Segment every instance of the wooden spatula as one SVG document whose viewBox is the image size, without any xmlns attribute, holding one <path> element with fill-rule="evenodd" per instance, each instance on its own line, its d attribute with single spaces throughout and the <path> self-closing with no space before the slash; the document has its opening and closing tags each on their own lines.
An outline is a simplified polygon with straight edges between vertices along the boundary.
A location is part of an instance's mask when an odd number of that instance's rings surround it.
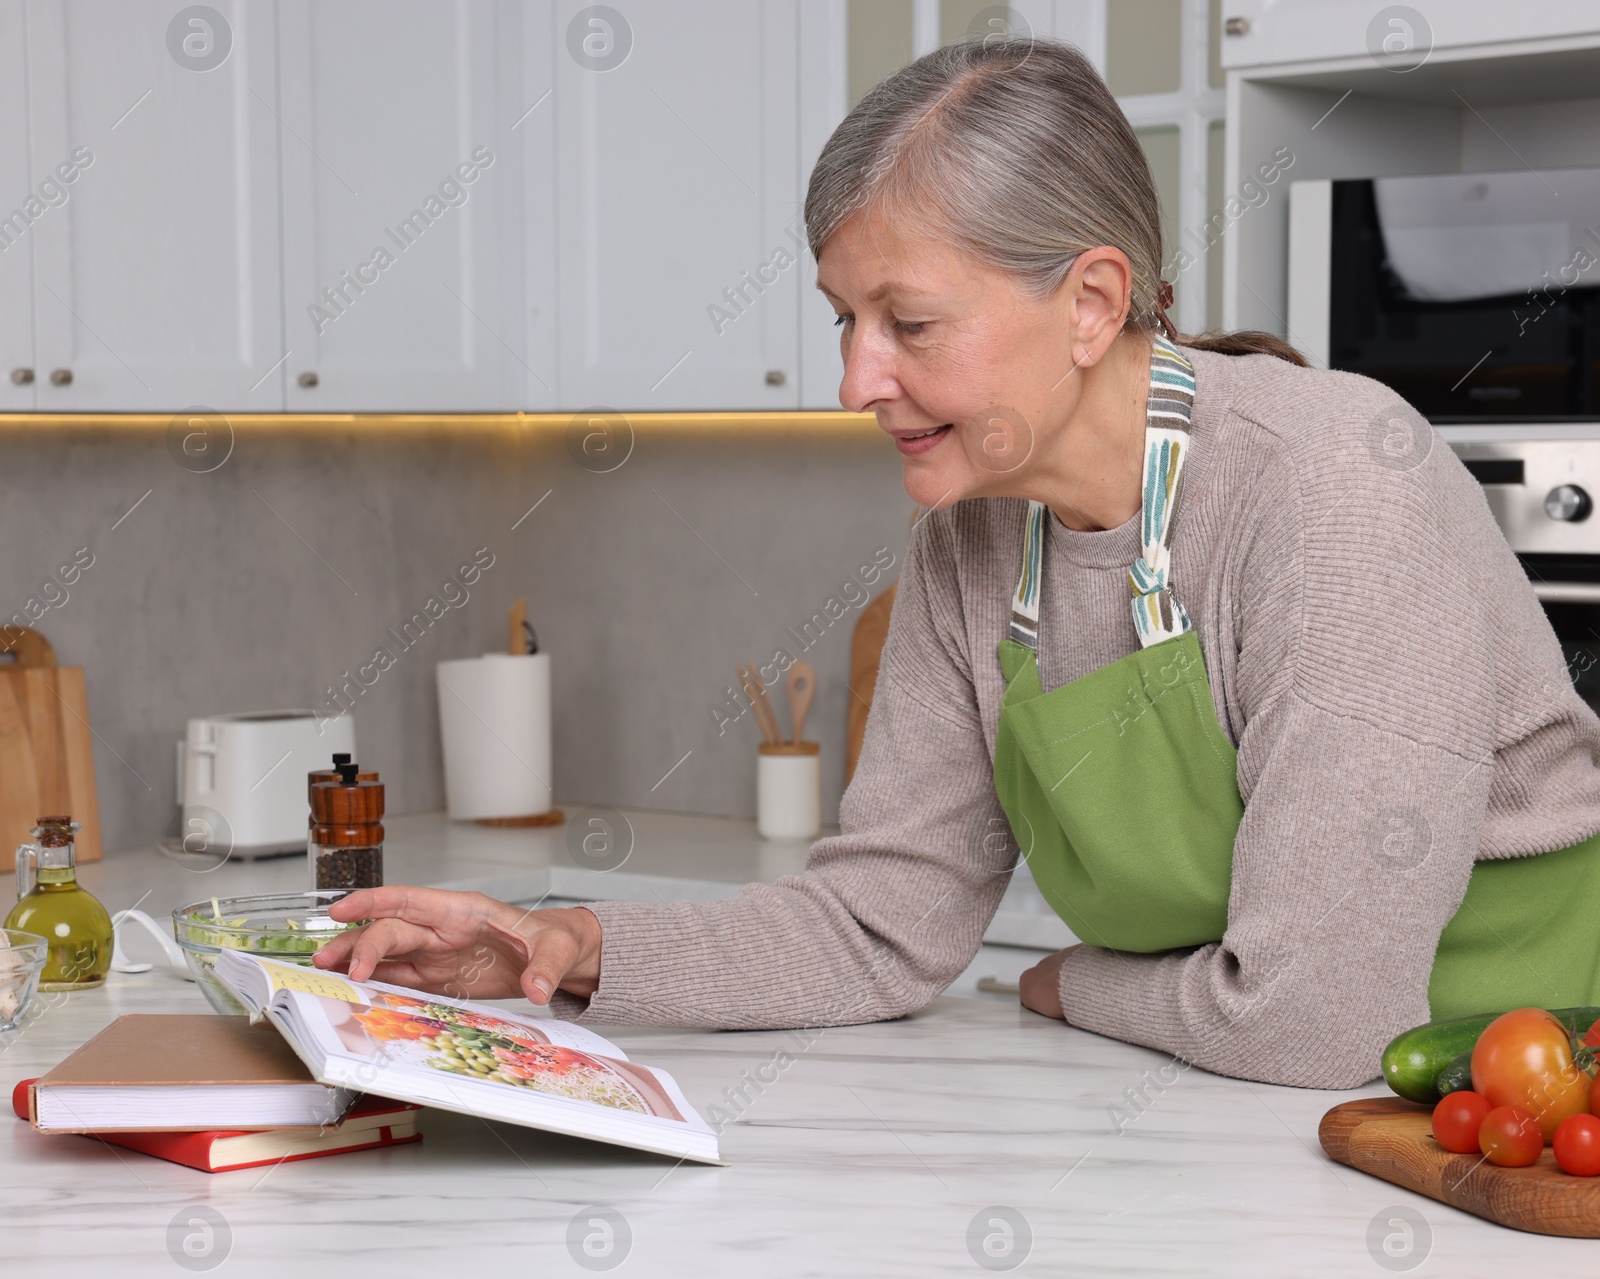
<svg viewBox="0 0 1600 1279">
<path fill-rule="evenodd" d="M 814 696 L 816 685 L 816 673 L 811 665 L 803 660 L 796 660 L 789 668 L 786 678 L 786 689 L 788 697 L 794 744 L 802 743 L 804 725 Z"/>
</svg>

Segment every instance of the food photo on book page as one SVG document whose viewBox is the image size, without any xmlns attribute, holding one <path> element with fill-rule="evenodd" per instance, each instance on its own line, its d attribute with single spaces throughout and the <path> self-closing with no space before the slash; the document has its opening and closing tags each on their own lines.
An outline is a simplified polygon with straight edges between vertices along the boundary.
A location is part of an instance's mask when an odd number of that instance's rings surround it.
<svg viewBox="0 0 1600 1279">
<path fill-rule="evenodd" d="M 368 983 L 372 1003 L 364 1007 L 324 996 L 316 996 L 341 1043 L 351 1054 L 391 1063 L 401 1059 L 455 1075 L 682 1122 L 684 1117 L 651 1071 L 614 1054 L 619 1052 L 607 1042 L 567 1023 L 552 1023 L 507 1012 L 491 1014 L 439 998 L 426 1000 Z"/>
</svg>

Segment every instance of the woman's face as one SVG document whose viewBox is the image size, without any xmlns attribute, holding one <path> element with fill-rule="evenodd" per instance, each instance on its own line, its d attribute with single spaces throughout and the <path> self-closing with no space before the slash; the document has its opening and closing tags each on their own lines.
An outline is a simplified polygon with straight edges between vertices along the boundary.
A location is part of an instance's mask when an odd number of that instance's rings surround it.
<svg viewBox="0 0 1600 1279">
<path fill-rule="evenodd" d="M 1098 361 L 1118 334 L 1127 304 L 1101 281 L 1128 260 L 1117 249 L 1092 249 L 1080 255 L 1065 281 L 1048 298 L 1033 299 L 1009 276 L 930 234 L 913 232 L 867 210 L 850 218 L 825 242 L 819 255 L 818 284 L 839 314 L 844 371 L 839 400 L 850 411 L 872 412 L 901 453 L 906 491 L 923 508 L 945 507 L 964 498 L 1002 496 L 1045 497 L 1085 379 L 1069 375 Z"/>
</svg>

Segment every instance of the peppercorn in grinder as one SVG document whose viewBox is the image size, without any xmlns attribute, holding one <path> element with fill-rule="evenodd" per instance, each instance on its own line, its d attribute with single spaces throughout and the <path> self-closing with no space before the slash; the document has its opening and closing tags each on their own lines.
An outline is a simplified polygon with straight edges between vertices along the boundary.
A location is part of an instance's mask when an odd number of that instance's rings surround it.
<svg viewBox="0 0 1600 1279">
<path fill-rule="evenodd" d="M 320 890 L 352 890 L 379 886 L 383 883 L 382 866 L 383 842 L 384 788 L 376 773 L 360 773 L 358 766 L 347 757 L 336 759 L 335 778 L 318 780 L 323 774 L 312 773 L 310 783 L 311 826 L 308 843 L 311 887 Z"/>
</svg>

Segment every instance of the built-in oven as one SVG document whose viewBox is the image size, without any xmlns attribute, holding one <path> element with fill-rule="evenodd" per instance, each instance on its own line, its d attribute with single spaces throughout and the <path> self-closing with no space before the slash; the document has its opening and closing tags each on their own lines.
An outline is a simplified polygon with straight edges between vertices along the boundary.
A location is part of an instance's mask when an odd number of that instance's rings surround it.
<svg viewBox="0 0 1600 1279">
<path fill-rule="evenodd" d="M 1600 711 L 1600 466 L 1600 168 L 1596 168 L 1528 170 L 1299 181 L 1290 185 L 1288 330 L 1290 339 L 1320 366 L 1360 373 L 1384 383 L 1426 416 L 1479 480 L 1496 520 L 1521 561 L 1563 647 L 1569 673 L 1583 698 Z"/>
<path fill-rule="evenodd" d="M 1561 643 L 1568 673 L 1581 696 L 1600 713 L 1600 510 L 1600 420 L 1592 423 L 1443 425 L 1437 429 L 1480 483 L 1496 520 L 1525 569 Z"/>
</svg>

